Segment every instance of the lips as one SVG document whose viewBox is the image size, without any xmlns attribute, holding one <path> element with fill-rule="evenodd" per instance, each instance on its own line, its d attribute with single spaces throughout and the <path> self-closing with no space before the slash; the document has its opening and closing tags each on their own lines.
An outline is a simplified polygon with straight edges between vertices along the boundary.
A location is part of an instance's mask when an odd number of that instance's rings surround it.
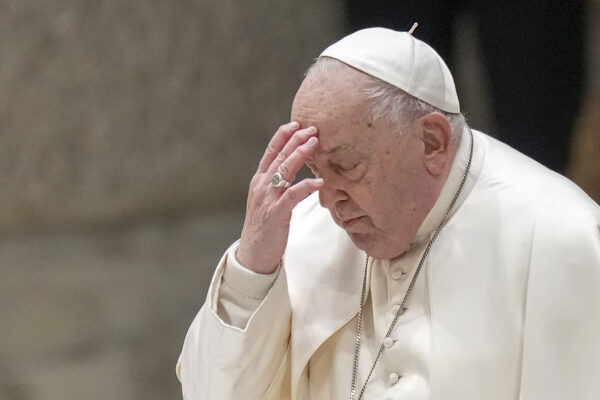
<svg viewBox="0 0 600 400">
<path fill-rule="evenodd" d="M 364 216 L 360 216 L 356 217 L 343 220 L 341 223 L 341 224 L 344 228 L 345 229 L 349 229 L 358 224 Z"/>
<path fill-rule="evenodd" d="M 338 225 L 347 230 L 352 227 L 358 224 L 363 219 L 368 217 L 358 209 L 352 209 L 347 208 L 343 209 L 334 208 L 336 209 L 330 209 L 331 214 L 334 220 Z"/>
</svg>

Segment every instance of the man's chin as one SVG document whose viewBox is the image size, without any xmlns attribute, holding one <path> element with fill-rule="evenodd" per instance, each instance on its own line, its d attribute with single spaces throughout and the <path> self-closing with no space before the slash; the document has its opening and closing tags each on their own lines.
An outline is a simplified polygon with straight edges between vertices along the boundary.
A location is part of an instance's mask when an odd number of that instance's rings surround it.
<svg viewBox="0 0 600 400">
<path fill-rule="evenodd" d="M 370 233 L 350 232 L 346 231 L 346 232 L 356 247 L 366 252 L 371 257 L 378 259 L 391 259 L 399 256 L 405 252 L 409 246 L 391 246 L 386 243 L 384 239 L 377 235 Z"/>
<path fill-rule="evenodd" d="M 373 234 L 368 233 L 356 232 L 350 232 L 346 231 L 346 232 L 356 247 L 366 252 L 370 257 L 380 258 L 379 255 L 381 253 L 381 249 L 378 248 L 381 247 L 381 243 L 377 243 L 377 239 L 375 238 Z"/>
</svg>

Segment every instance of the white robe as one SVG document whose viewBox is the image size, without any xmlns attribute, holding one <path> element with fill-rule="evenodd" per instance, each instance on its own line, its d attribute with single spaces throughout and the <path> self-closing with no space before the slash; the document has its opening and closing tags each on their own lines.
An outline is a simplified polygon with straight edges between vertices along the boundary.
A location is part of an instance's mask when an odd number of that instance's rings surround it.
<svg viewBox="0 0 600 400">
<path fill-rule="evenodd" d="M 600 374 L 600 208 L 572 183 L 484 134 L 474 132 L 474 157 L 466 188 L 453 215 L 433 246 L 426 262 L 426 273 L 418 279 L 426 279 L 430 324 L 429 384 L 432 398 L 437 400 L 600 399 L 600 386 L 596 381 Z M 205 304 L 190 327 L 177 368 L 186 400 L 214 399 L 310 399 L 310 393 L 337 393 L 344 399 L 349 389 L 325 373 L 311 373 L 310 366 L 314 356 L 333 343 L 331 339 L 356 316 L 365 256 L 335 224 L 313 194 L 294 210 L 288 244 L 281 268 L 272 286 L 243 329 L 227 324 L 217 314 L 218 296 L 227 256 L 222 259 L 215 273 Z M 345 369 L 350 377 L 353 341 L 345 340 L 335 351 L 348 355 L 349 365 L 331 365 L 331 372 Z M 428 216 L 425 225 L 435 219 Z"/>
</svg>

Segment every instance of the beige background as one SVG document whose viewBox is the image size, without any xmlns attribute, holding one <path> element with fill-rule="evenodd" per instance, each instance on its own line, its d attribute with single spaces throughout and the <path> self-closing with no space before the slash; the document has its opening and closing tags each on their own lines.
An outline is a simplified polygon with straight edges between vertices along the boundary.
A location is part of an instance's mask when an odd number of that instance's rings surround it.
<svg viewBox="0 0 600 400">
<path fill-rule="evenodd" d="M 344 21 L 341 2 L 335 0 L 177 1 L 108 0 L 94 1 L 53 0 L 43 2 L 0 0 L 0 259 L 0 399 L 30 400 L 79 399 L 180 399 L 174 368 L 186 328 L 203 301 L 211 271 L 228 244 L 240 234 L 247 183 L 270 135 L 289 115 L 289 106 L 305 69 L 324 46 L 342 34 Z M 589 192 L 600 198 L 599 82 L 596 74 L 590 74 L 588 100 L 578 131 L 572 174 Z M 460 34 L 459 93 L 475 127 L 493 132 L 493 121 L 489 118 L 484 75 L 477 58 L 476 35 L 464 15 Z M 590 71 L 598 71 L 600 56 L 598 23 L 590 23 Z M 598 5 L 591 14 L 592 21 L 600 21 Z"/>
</svg>

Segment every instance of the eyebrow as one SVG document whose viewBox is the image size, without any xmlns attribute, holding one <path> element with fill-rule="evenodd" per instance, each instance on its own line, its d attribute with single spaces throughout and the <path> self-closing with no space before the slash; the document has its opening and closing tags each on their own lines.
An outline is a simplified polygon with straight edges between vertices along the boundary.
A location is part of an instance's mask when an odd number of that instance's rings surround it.
<svg viewBox="0 0 600 400">
<path fill-rule="evenodd" d="M 326 150 L 326 154 L 329 155 L 352 150 L 352 146 L 350 145 L 339 145 L 330 150 Z M 310 164 L 314 166 L 314 163 L 310 158 L 306 160 L 305 164 Z"/>
</svg>

